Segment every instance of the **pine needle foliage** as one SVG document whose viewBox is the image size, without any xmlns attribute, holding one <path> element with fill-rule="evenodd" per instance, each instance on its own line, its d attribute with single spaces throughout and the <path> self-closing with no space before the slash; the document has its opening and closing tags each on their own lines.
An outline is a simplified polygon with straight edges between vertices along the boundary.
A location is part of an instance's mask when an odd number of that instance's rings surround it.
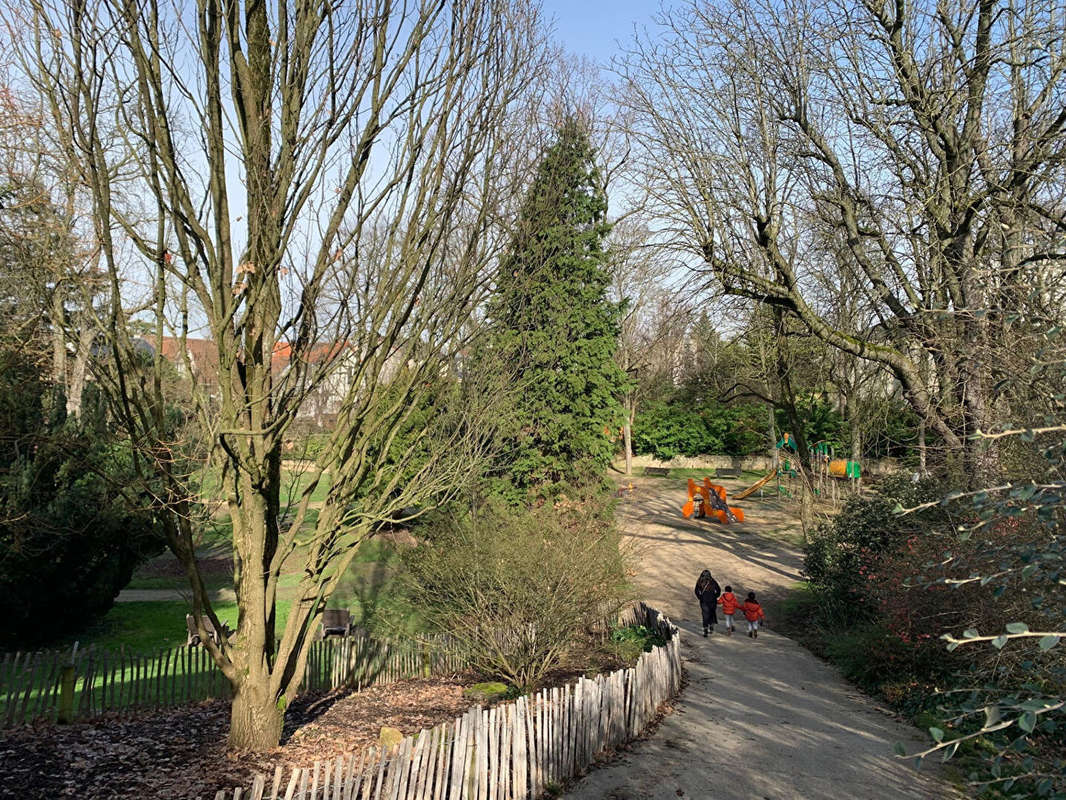
<svg viewBox="0 0 1066 800">
<path fill-rule="evenodd" d="M 609 273 L 604 243 L 611 226 L 606 222 L 607 199 L 595 161 L 595 152 L 583 123 L 571 118 L 559 127 L 554 143 L 546 151 L 522 208 L 510 252 L 504 260 L 489 311 L 491 360 L 514 377 L 519 390 L 504 437 L 498 473 L 506 485 L 505 494 L 524 495 L 527 491 L 548 492 L 563 485 L 585 484 L 601 478 L 615 448 L 614 436 L 623 418 L 619 399 L 627 378 L 613 359 L 623 306 L 608 299 Z"/>
</svg>

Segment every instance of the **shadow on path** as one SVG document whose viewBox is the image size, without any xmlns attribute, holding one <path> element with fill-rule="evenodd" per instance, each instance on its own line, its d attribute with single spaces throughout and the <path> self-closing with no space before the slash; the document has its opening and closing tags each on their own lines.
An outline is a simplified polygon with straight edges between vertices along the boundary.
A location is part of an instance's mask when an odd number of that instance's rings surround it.
<svg viewBox="0 0 1066 800">
<path fill-rule="evenodd" d="M 846 682 L 829 666 L 789 639 L 764 629 L 757 640 L 746 637 L 742 625 L 732 637 L 719 631 L 706 639 L 699 634 L 698 608 L 691 589 L 701 568 L 709 567 L 721 584 L 731 583 L 736 593 L 757 591 L 772 625 L 771 601 L 783 598 L 800 577 L 801 553 L 789 544 L 757 534 L 760 526 L 781 525 L 781 519 L 761 520 L 758 502 L 744 504 L 750 523 L 727 528 L 703 521 L 683 520 L 675 502 L 680 493 L 666 481 L 648 484 L 642 481 L 634 498 L 621 509 L 623 524 L 640 551 L 639 580 L 651 601 L 679 623 L 688 682 L 674 710 L 650 738 L 638 743 L 608 766 L 590 773 L 566 796 L 583 800 L 664 800 L 685 797 L 707 800 L 787 800 L 805 798 L 889 800 L 899 798 L 944 798 L 961 796 L 926 767 L 921 771 L 892 755 L 893 742 L 903 741 L 911 750 L 923 742 L 917 729 L 897 722 L 892 715 Z"/>
</svg>

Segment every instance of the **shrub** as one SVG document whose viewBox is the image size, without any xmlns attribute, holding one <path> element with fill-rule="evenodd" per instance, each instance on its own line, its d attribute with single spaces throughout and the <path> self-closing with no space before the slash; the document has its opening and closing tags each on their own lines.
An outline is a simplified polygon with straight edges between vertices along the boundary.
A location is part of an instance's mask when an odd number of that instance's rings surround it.
<svg viewBox="0 0 1066 800">
<path fill-rule="evenodd" d="M 660 634 L 641 625 L 632 625 L 613 628 L 610 638 L 610 651 L 624 663 L 631 665 L 635 663 L 642 653 L 651 651 L 654 647 L 663 646 L 667 643 L 667 639 Z"/>
<path fill-rule="evenodd" d="M 579 502 L 564 500 L 523 511 L 515 510 L 496 498 L 463 515 L 439 521 L 425 532 L 428 539 L 404 555 L 412 599 L 432 628 L 456 636 L 469 648 L 473 666 L 483 673 L 526 690 L 534 688 L 551 669 L 559 665 L 588 632 L 616 614 L 628 596 L 625 559 L 619 545 L 619 535 L 605 515 L 602 504 L 595 498 Z"/>
<path fill-rule="evenodd" d="M 936 508 L 905 516 L 894 513 L 898 506 L 910 507 L 941 497 L 942 488 L 938 481 L 930 479 L 914 482 L 908 476 L 893 476 L 883 481 L 875 497 L 856 496 L 849 498 L 838 515 L 829 522 L 819 526 L 810 537 L 806 549 L 805 572 L 821 604 L 821 615 L 828 620 L 872 620 L 881 616 L 880 599 L 882 589 L 897 590 L 911 574 L 901 565 L 886 566 L 884 559 L 897 548 L 905 548 L 908 538 L 920 536 L 927 527 L 942 522 L 943 511 Z"/>
<path fill-rule="evenodd" d="M 0 446 L 0 618 L 4 619 L 0 644 L 11 647 L 38 644 L 83 626 L 86 622 L 107 612 L 139 563 L 163 549 L 147 497 L 142 508 L 135 506 L 142 499 L 128 495 L 127 487 L 133 483 L 133 465 L 128 447 L 112 443 L 100 410 L 87 401 L 82 422 L 46 418 L 42 387 L 32 380 L 2 387 Z M 17 415 L 9 412 L 18 402 L 29 407 Z"/>
<path fill-rule="evenodd" d="M 722 442 L 710 432 L 699 414 L 674 405 L 657 403 L 638 414 L 633 434 L 635 452 L 653 454 L 658 460 L 669 460 L 679 455 L 693 456 L 704 453 L 721 452 Z"/>
<path fill-rule="evenodd" d="M 824 639 L 827 657 L 839 667 L 846 678 L 861 688 L 872 693 L 883 691 L 886 686 L 910 685 L 912 689 L 922 686 L 927 687 L 936 678 L 947 674 L 948 669 L 943 650 L 934 639 L 919 643 L 904 640 L 883 623 L 866 623 L 836 633 Z"/>
<path fill-rule="evenodd" d="M 846 431 L 846 426 L 839 412 L 826 400 L 812 395 L 797 400 L 796 409 L 803 422 L 806 441 L 810 444 L 823 441 L 838 447 L 842 446 Z M 791 428 L 787 413 L 778 407 L 775 411 L 776 424 L 779 430 L 785 431 Z"/>
<path fill-rule="evenodd" d="M 305 439 L 302 447 L 297 450 L 301 458 L 309 460 L 316 460 L 323 452 L 328 444 L 331 435 L 327 433 L 311 433 Z"/>
<path fill-rule="evenodd" d="M 707 454 L 745 455 L 766 450 L 767 436 L 760 427 L 765 425 L 765 410 L 755 405 L 723 405 L 712 401 L 699 403 L 687 400 L 683 394 L 667 402 L 655 402 L 639 409 L 633 429 L 634 452 L 654 455 L 657 459 L 668 460 L 678 455 L 695 456 Z"/>
</svg>

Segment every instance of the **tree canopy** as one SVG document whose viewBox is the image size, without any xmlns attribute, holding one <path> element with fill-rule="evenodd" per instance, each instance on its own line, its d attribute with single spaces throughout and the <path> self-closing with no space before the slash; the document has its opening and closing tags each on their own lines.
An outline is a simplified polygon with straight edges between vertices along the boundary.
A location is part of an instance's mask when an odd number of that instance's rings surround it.
<svg viewBox="0 0 1066 800">
<path fill-rule="evenodd" d="M 545 152 L 523 203 L 510 251 L 502 263 L 496 289 L 489 305 L 492 362 L 513 374 L 520 388 L 501 455 L 501 473 L 516 491 L 569 483 L 582 483 L 603 472 L 615 449 L 614 441 L 622 419 L 619 399 L 627 378 L 613 359 L 623 305 L 608 299 L 610 277 L 604 241 L 610 229 L 606 220 L 607 200 L 587 130 L 581 121 L 570 117 L 558 129 L 555 141 Z"/>
<path fill-rule="evenodd" d="M 68 172 L 90 198 L 100 261 L 112 291 L 102 319 L 109 357 L 94 376 L 113 401 L 143 483 L 152 485 L 168 544 L 186 571 L 202 640 L 232 687 L 230 745 L 244 749 L 271 749 L 279 743 L 285 706 L 303 677 L 307 653 L 321 613 L 360 544 L 381 526 L 433 506 L 475 472 L 480 458 L 486 395 L 474 392 L 454 414 L 419 415 L 469 343 L 468 320 L 484 298 L 516 196 L 529 177 L 523 124 L 510 124 L 510 111 L 535 96 L 543 59 L 537 9 L 522 0 L 469 0 L 399 4 L 364 0 L 335 4 L 201 2 L 188 9 L 154 1 L 133 5 L 109 0 L 27 0 L 17 13 L 34 31 L 18 44 L 25 74 L 64 152 Z M 195 554 L 195 522 L 202 496 L 191 473 L 203 467 L 221 475 L 216 497 L 231 519 L 238 626 L 232 639 L 212 643 L 201 620 L 220 627 Z M 190 405 L 207 458 L 191 466 L 166 419 L 172 396 L 161 346 L 148 361 L 131 332 L 138 321 L 149 324 L 153 341 L 176 340 L 174 359 L 193 377 L 191 342 L 200 335 L 213 374 L 193 389 Z M 336 422 L 290 509 L 283 499 L 281 466 L 285 441 L 322 386 L 337 388 Z M 278 583 L 287 559 L 300 560 L 300 583 L 283 631 L 276 628 Z M 311 496 L 328 483 L 321 505 L 311 510 Z"/>
</svg>

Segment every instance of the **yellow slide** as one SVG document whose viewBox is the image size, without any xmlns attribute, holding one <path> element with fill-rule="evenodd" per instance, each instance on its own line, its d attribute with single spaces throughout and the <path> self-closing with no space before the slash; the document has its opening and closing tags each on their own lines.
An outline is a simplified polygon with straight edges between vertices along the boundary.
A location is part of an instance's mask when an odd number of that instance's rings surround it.
<svg viewBox="0 0 1066 800">
<path fill-rule="evenodd" d="M 732 496 L 732 499 L 736 501 L 742 500 L 750 495 L 765 485 L 775 476 L 776 470 L 772 470 L 752 486 Z"/>
</svg>

